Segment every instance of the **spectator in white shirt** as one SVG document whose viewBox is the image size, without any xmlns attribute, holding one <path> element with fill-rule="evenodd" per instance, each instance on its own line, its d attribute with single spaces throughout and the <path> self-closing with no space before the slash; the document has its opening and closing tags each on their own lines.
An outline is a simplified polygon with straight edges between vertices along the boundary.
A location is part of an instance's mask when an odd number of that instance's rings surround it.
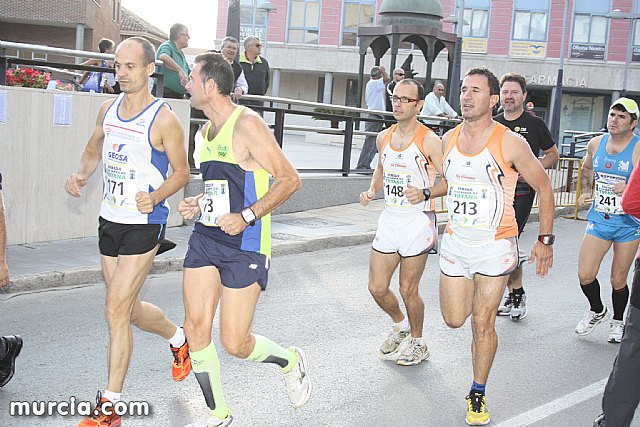
<svg viewBox="0 0 640 427">
<path fill-rule="evenodd" d="M 420 115 L 427 116 L 436 116 L 449 119 L 458 117 L 458 114 L 453 110 L 444 97 L 445 89 L 441 81 L 436 81 L 434 85 L 433 91 L 426 96 L 423 108 Z M 441 122 L 433 121 L 424 120 L 430 124 L 438 124 Z"/>
<path fill-rule="evenodd" d="M 391 79 L 383 66 L 374 66 L 370 72 L 371 79 L 367 83 L 365 89 L 365 102 L 369 110 L 385 111 L 385 107 L 386 85 Z M 371 169 L 371 163 L 377 150 L 376 143 L 376 135 L 372 136 L 366 136 L 359 158 L 357 165 L 357 169 Z M 369 118 L 379 119 L 381 121 L 369 121 L 365 122 L 365 131 L 379 133 L 383 127 L 383 115 L 375 114 L 369 114 Z"/>
</svg>

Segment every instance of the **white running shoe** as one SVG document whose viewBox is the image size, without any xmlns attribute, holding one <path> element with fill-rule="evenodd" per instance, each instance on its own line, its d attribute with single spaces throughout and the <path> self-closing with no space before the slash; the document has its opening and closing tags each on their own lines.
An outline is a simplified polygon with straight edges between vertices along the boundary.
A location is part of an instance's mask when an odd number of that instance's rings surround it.
<svg viewBox="0 0 640 427">
<path fill-rule="evenodd" d="M 610 331 L 608 339 L 608 343 L 620 343 L 623 337 L 624 333 L 625 326 L 623 321 L 613 319 L 610 323 Z"/>
<path fill-rule="evenodd" d="M 224 427 L 228 426 L 232 423 L 233 419 L 232 415 L 229 414 L 226 418 L 222 419 L 218 418 L 217 416 L 211 415 L 205 419 L 194 423 L 189 424 L 185 427 Z"/>
<path fill-rule="evenodd" d="M 294 367 L 287 373 L 281 373 L 285 381 L 290 402 L 294 408 L 301 408 L 308 400 L 311 393 L 311 384 L 310 379 L 308 376 L 306 356 L 303 351 L 299 348 L 291 346 L 288 350 L 298 355 L 298 361 Z"/>
<path fill-rule="evenodd" d="M 404 331 L 400 330 L 395 324 L 392 330 L 382 344 L 379 351 L 379 356 L 384 360 L 395 360 L 396 357 L 401 349 L 404 342 L 410 335 L 410 330 Z"/>
<path fill-rule="evenodd" d="M 501 304 L 498 309 L 497 315 L 500 316 L 509 316 L 511 313 L 512 308 L 513 304 L 513 295 L 512 293 L 508 293 L 504 298 L 503 302 Z"/>
<path fill-rule="evenodd" d="M 430 354 L 427 344 L 423 342 L 421 343 L 416 339 L 412 337 L 409 337 L 406 342 L 406 344 L 395 362 L 399 365 L 406 366 L 411 366 L 419 364 L 422 361 L 428 358 Z"/>
<path fill-rule="evenodd" d="M 526 298 L 526 294 L 515 294 L 514 292 L 512 299 L 512 307 L 510 312 L 510 316 L 511 320 L 516 321 L 521 320 L 525 318 L 527 314 Z"/>
<path fill-rule="evenodd" d="M 595 328 L 600 323 L 609 319 L 610 313 L 605 305 L 601 313 L 597 313 L 590 311 L 584 316 L 575 328 L 575 332 L 579 335 L 584 336 L 590 334 Z"/>
</svg>

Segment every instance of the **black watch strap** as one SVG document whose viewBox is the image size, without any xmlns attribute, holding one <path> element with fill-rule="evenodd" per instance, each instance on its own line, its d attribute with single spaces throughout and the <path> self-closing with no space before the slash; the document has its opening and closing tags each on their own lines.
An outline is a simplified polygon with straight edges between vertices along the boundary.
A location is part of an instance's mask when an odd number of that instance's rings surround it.
<svg viewBox="0 0 640 427">
<path fill-rule="evenodd" d="M 425 201 L 427 201 L 429 200 L 431 196 L 431 192 L 428 188 L 424 188 L 422 191 L 425 198 Z"/>
</svg>

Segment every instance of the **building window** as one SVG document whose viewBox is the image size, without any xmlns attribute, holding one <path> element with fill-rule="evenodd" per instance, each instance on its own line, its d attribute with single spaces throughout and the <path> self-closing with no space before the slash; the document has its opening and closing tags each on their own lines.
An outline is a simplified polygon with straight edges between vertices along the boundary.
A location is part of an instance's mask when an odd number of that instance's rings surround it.
<svg viewBox="0 0 640 427">
<path fill-rule="evenodd" d="M 640 46 L 640 19 L 635 19 L 631 22 L 633 22 L 633 32 L 634 30 L 633 45 L 636 46 Z M 640 14 L 640 1 L 636 1 L 635 7 L 635 11 L 633 11 L 637 14 Z"/>
<path fill-rule="evenodd" d="M 287 38 L 287 42 L 291 43 L 312 44 L 319 44 L 319 28 L 321 4 L 320 1 L 314 0 L 290 0 L 288 33 Z"/>
<path fill-rule="evenodd" d="M 358 46 L 357 32 L 359 27 L 369 27 L 374 25 L 375 17 L 375 0 L 347 0 L 343 2 L 342 19 L 342 26 L 341 45 L 350 46 Z"/>
<path fill-rule="evenodd" d="M 466 0 L 465 5 L 464 14 L 463 37 L 474 37 L 483 38 L 487 37 L 488 32 L 488 28 L 490 5 L 490 0 Z"/>
<path fill-rule="evenodd" d="M 36 52 L 32 52 L 31 55 L 31 59 L 38 60 L 42 60 L 46 61 L 48 59 L 47 54 L 48 53 Z"/>
<path fill-rule="evenodd" d="M 547 24 L 549 9 L 549 0 L 516 0 L 515 4 L 513 30 L 513 40 L 546 41 L 547 37 Z"/>
<path fill-rule="evenodd" d="M 242 43 L 245 38 L 249 36 L 257 36 L 262 40 L 266 41 L 266 12 L 258 9 L 256 0 L 240 0 L 240 43 Z"/>
<path fill-rule="evenodd" d="M 605 44 L 608 25 L 608 19 L 605 15 L 610 11 L 610 1 L 605 1 L 595 2 L 587 0 L 576 0 L 575 5 L 574 30 L 573 35 L 573 43 Z"/>
</svg>

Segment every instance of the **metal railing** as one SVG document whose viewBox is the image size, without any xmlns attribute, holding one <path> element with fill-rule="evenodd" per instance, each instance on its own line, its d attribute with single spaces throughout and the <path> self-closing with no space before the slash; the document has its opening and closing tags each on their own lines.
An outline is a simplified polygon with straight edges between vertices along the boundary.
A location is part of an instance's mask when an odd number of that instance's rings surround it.
<svg viewBox="0 0 640 427">
<path fill-rule="evenodd" d="M 253 109 L 262 113 L 268 112 L 273 113 L 274 120 L 267 125 L 273 130 L 275 138 L 279 145 L 283 148 L 285 131 L 293 131 L 326 135 L 343 136 L 343 149 L 340 167 L 330 167 L 298 169 L 299 172 L 310 173 L 337 173 L 347 176 L 351 173 L 368 174 L 373 172 L 368 169 L 352 169 L 350 165 L 354 137 L 361 136 L 377 136 L 376 132 L 360 130 L 360 122 L 380 122 L 386 125 L 394 122 L 392 112 L 365 109 L 361 108 L 268 96 L 244 95 L 240 101 L 252 101 L 263 105 L 247 105 Z M 427 125 L 440 135 L 457 125 L 461 121 L 456 119 L 444 119 L 440 117 L 428 116 L 418 116 L 418 119 L 436 121 L 439 125 Z M 311 117 L 319 121 L 338 122 L 340 127 L 311 126 L 292 124 L 287 124 L 287 119 L 294 116 Z M 345 114 L 333 114 L 317 111 L 317 109 L 332 110 L 343 110 Z M 191 118 L 191 123 L 198 124 L 204 124 L 207 120 Z M 371 115 L 383 117 L 371 117 Z"/>
<path fill-rule="evenodd" d="M 29 65 L 39 69 L 50 71 L 54 70 L 61 73 L 70 73 L 66 70 L 76 70 L 87 71 L 106 72 L 115 74 L 115 70 L 112 68 L 50 61 L 46 60 L 20 58 L 15 56 L 6 56 L 6 49 L 12 49 L 22 51 L 50 54 L 75 58 L 114 60 L 115 56 L 110 54 L 70 49 L 50 47 L 48 46 L 19 43 L 0 40 L 0 85 L 6 85 L 6 72 L 11 65 Z M 157 84 L 156 95 L 162 98 L 163 92 L 163 85 L 164 77 L 162 73 L 156 72 L 151 77 L 157 78 Z M 164 62 L 156 59 L 155 64 L 159 66 L 163 66 Z"/>
<path fill-rule="evenodd" d="M 560 156 L 583 158 L 586 153 L 587 145 L 590 140 L 595 137 L 603 134 L 604 132 L 599 131 L 589 132 L 569 130 L 564 130 L 563 141 L 560 147 Z"/>
</svg>

